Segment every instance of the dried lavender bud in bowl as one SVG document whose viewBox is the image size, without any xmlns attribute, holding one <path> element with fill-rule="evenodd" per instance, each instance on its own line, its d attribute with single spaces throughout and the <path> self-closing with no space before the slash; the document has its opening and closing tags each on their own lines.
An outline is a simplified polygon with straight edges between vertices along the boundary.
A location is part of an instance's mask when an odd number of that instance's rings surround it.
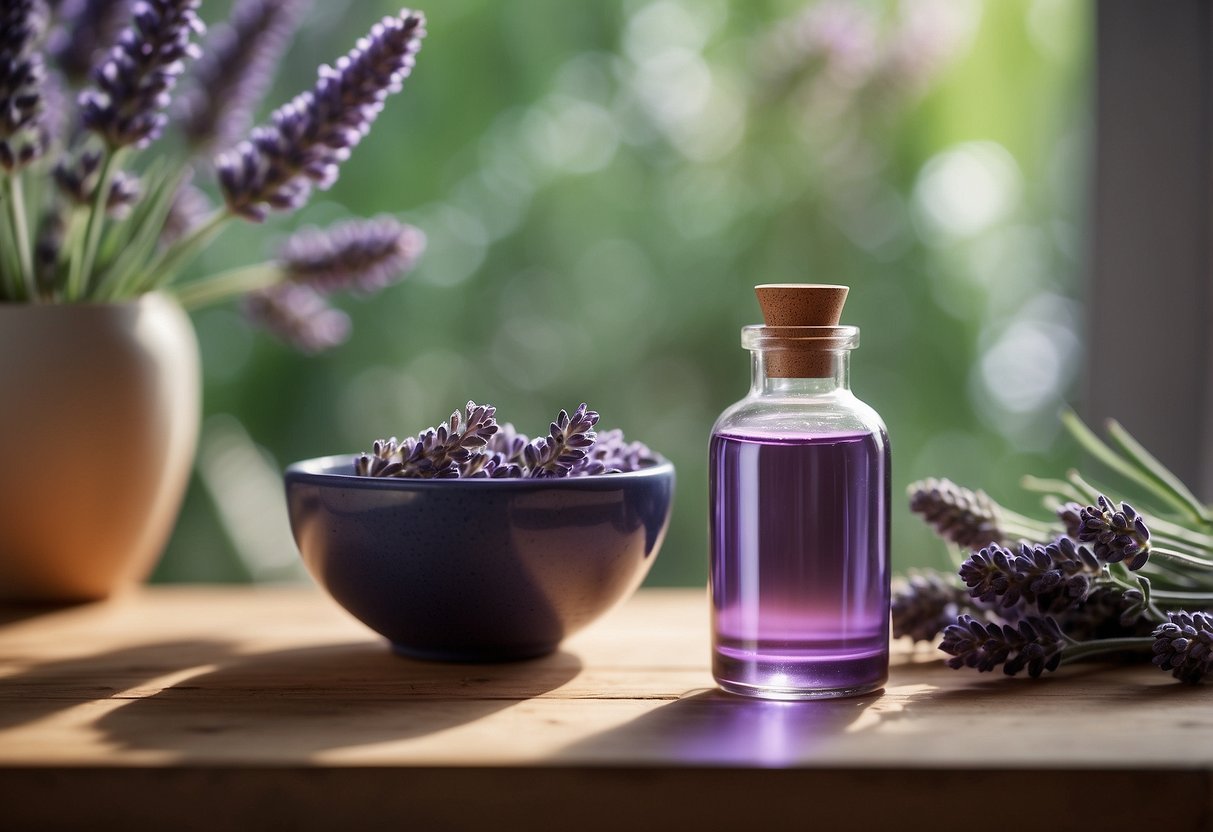
<svg viewBox="0 0 1213 832">
<path fill-rule="evenodd" d="M 515 430 L 513 424 L 498 425 L 495 407 L 467 402 L 463 416 L 456 410 L 445 424 L 423 430 L 414 438 L 377 440 L 370 451 L 355 458 L 355 474 L 368 477 L 536 479 L 580 477 L 631 472 L 659 464 L 660 458 L 641 442 L 628 442 L 618 429 L 598 434 L 594 429 L 600 417 L 583 402 L 571 412 L 561 409 L 545 435 L 532 440 Z"/>
</svg>

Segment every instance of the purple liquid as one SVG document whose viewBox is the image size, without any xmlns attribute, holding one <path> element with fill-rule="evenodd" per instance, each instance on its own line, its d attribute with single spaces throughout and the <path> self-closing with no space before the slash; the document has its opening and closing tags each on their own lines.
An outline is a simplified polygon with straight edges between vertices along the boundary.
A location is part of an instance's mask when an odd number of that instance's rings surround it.
<svg viewBox="0 0 1213 832">
<path fill-rule="evenodd" d="M 721 687 L 734 692 L 773 698 L 812 698 L 857 694 L 881 688 L 888 677 L 889 608 L 888 536 L 889 470 L 886 441 L 876 434 L 854 433 L 814 437 L 715 435 L 711 441 L 711 590 L 714 620 L 713 673 Z"/>
</svg>

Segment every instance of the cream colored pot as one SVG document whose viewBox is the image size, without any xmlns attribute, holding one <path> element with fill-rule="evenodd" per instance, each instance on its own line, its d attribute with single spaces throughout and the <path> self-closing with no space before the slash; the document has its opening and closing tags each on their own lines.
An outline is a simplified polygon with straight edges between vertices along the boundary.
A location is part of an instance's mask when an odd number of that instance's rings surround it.
<svg viewBox="0 0 1213 832">
<path fill-rule="evenodd" d="M 172 529 L 186 487 L 198 437 L 200 370 L 197 342 L 188 317 L 174 301 L 162 295 L 151 295 L 123 304 L 39 305 L 0 304 L 0 599 L 42 601 L 98 599 L 142 581 L 150 573 Z"/>
</svg>

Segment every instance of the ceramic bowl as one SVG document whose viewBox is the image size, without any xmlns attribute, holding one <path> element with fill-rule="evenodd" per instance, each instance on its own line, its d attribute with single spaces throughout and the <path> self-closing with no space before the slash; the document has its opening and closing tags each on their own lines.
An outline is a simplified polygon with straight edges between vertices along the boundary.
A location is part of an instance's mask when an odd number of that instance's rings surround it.
<svg viewBox="0 0 1213 832">
<path fill-rule="evenodd" d="M 587 625 L 638 587 L 656 557 L 668 525 L 675 478 L 673 465 L 666 461 L 636 472 L 561 479 L 470 479 L 432 480 L 354 476 L 352 453 L 291 464 L 285 474 L 290 521 L 299 550 L 312 576 L 350 613 L 390 641 L 397 652 L 418 658 L 457 661 L 513 660 L 551 653 L 565 637 Z"/>
</svg>

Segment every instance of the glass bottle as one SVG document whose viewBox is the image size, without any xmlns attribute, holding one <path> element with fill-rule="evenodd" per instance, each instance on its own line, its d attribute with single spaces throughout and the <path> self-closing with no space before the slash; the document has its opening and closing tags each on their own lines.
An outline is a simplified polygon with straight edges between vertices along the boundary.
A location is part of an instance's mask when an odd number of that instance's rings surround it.
<svg viewBox="0 0 1213 832">
<path fill-rule="evenodd" d="M 890 463 L 887 433 L 879 415 L 850 391 L 849 354 L 859 343 L 859 330 L 852 326 L 747 326 L 742 329 L 742 346 L 752 352 L 752 383 L 748 396 L 725 410 L 714 426 L 710 449 L 711 596 L 713 612 L 713 673 L 720 687 L 734 693 L 773 699 L 807 699 L 857 695 L 881 689 L 887 679 L 889 635 L 889 529 Z"/>
</svg>

